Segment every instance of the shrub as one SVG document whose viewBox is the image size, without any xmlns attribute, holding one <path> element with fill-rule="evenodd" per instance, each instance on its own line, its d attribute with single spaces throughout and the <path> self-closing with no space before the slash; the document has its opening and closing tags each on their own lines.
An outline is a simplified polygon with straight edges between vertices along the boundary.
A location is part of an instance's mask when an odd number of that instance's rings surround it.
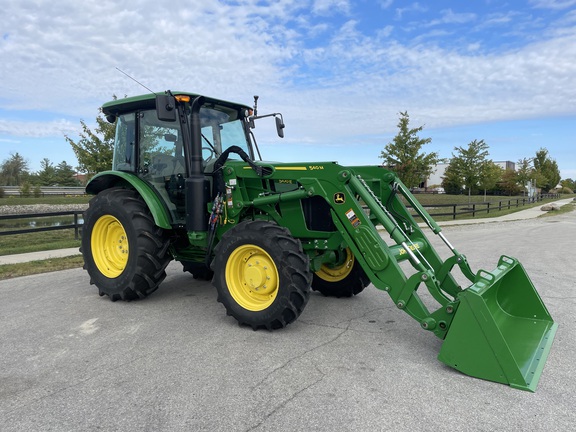
<svg viewBox="0 0 576 432">
<path fill-rule="evenodd" d="M 444 179 L 442 183 L 442 187 L 444 188 L 446 194 L 461 195 L 463 192 L 462 186 L 456 183 L 451 181 L 448 179 Z"/>
<path fill-rule="evenodd" d="M 30 197 L 31 193 L 31 187 L 29 183 L 27 182 L 26 182 L 22 184 L 20 188 L 20 193 L 21 197 Z"/>
<path fill-rule="evenodd" d="M 574 191 L 567 187 L 563 187 L 557 191 L 557 193 L 564 194 L 573 194 L 574 192 Z"/>
<path fill-rule="evenodd" d="M 5 196 L 5 191 L 1 186 L 0 188 L 0 198 L 4 198 Z"/>
</svg>

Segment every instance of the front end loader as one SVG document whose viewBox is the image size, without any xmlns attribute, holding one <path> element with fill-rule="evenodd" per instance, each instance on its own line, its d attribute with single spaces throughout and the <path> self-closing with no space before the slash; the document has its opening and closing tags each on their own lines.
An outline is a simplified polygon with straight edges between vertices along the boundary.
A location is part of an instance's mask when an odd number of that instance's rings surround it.
<svg viewBox="0 0 576 432">
<path fill-rule="evenodd" d="M 309 299 L 311 289 L 330 296 L 347 297 L 358 294 L 370 283 L 390 296 L 396 307 L 414 318 L 424 330 L 430 331 L 443 341 L 438 360 L 468 375 L 509 385 L 515 388 L 535 391 L 557 328 L 522 265 L 512 257 L 502 256 L 494 270 L 473 272 L 465 256 L 455 249 L 439 227 L 392 170 L 376 166 L 344 167 L 335 162 L 269 163 L 261 160 L 253 132 L 255 122 L 265 117 L 275 117 L 278 134 L 283 137 L 284 122 L 280 113 L 258 116 L 256 103 L 251 107 L 185 92 L 168 92 L 115 100 L 102 106 L 109 121 L 116 122 L 116 142 L 112 170 L 97 174 L 87 186 L 87 192 L 95 195 L 86 213 L 81 248 L 91 283 L 112 300 L 133 300 L 146 297 L 158 288 L 165 275 L 165 268 L 173 258 L 197 278 L 211 278 L 226 312 L 242 324 L 257 329 L 279 329 L 298 319 Z M 449 259 L 441 259 L 407 207 L 413 208 L 433 235 L 437 235 L 451 252 Z M 462 286 L 452 274 L 455 269 L 468 281 Z M 423 289 L 434 300 L 435 307 L 425 305 Z"/>
</svg>

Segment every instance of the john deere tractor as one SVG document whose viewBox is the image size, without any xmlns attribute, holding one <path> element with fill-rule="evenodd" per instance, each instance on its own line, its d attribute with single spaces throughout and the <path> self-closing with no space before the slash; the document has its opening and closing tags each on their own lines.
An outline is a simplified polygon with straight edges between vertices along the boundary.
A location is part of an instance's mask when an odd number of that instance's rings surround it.
<svg viewBox="0 0 576 432">
<path fill-rule="evenodd" d="M 296 320 L 307 304 L 312 289 L 328 296 L 347 297 L 359 294 L 369 284 L 387 293 L 399 310 L 405 311 L 425 329 L 444 341 L 438 359 L 466 374 L 534 392 L 546 360 L 557 328 L 521 264 L 512 257 L 502 255 L 495 270 L 472 272 L 465 256 L 456 250 L 435 222 L 393 172 L 378 166 L 346 167 L 333 162 L 274 163 L 262 161 L 253 133 L 256 122 L 265 117 L 275 118 L 278 135 L 283 136 L 284 124 L 282 114 L 257 115 L 257 97 L 253 107 L 186 92 L 167 92 L 114 100 L 101 107 L 108 120 L 117 124 L 112 170 L 98 173 L 85 188 L 94 195 L 85 214 L 81 248 L 90 282 L 113 301 L 143 299 L 155 291 L 166 276 L 165 269 L 171 260 L 179 261 L 196 278 L 210 278 L 227 313 L 246 326 L 272 330 L 282 328 Z M 450 258 L 442 260 L 410 213 L 414 210 L 429 229 L 451 250 Z M 425 288 L 437 304 L 433 309 L 426 306 L 418 288 Z M 451 274 L 457 267 L 468 281 L 463 288 Z"/>
</svg>

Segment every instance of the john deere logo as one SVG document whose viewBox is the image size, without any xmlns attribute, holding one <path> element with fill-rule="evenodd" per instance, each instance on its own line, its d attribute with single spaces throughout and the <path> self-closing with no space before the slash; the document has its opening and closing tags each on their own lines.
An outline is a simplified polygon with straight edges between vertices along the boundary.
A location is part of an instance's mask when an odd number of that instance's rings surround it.
<svg viewBox="0 0 576 432">
<path fill-rule="evenodd" d="M 344 193 L 339 192 L 334 194 L 334 202 L 337 204 L 341 204 L 345 203 L 345 197 Z"/>
</svg>

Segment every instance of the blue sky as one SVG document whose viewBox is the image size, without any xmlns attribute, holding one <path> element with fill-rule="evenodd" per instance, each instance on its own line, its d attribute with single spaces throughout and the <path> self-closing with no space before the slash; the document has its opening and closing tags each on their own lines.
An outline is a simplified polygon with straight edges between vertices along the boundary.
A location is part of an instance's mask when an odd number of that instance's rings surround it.
<svg viewBox="0 0 576 432">
<path fill-rule="evenodd" d="M 490 156 L 495 161 L 530 158 L 543 146 L 559 164 L 563 178 L 576 177 L 576 0 L 479 1 L 317 0 L 206 0 L 202 2 L 154 0 L 58 0 L 18 0 L 4 3 L 0 31 L 0 163 L 16 151 L 26 158 L 33 171 L 40 169 L 40 161 L 47 156 L 55 165 L 63 160 L 75 166 L 76 160 L 63 135 L 77 137 L 81 118 L 92 127 L 99 107 L 113 96 L 137 95 L 146 91 L 115 69 L 119 67 L 155 91 L 170 89 L 186 90 L 251 104 L 253 95 L 258 94 L 260 112 L 283 112 L 286 124 L 286 138 L 280 140 L 273 134 L 273 122 L 261 122 L 255 130 L 265 159 L 284 161 L 336 160 L 343 164 L 379 164 L 379 153 L 397 132 L 398 112 L 408 111 L 412 126 L 425 126 L 421 136 L 433 138 L 424 151 L 434 151 L 448 159 L 456 146 L 465 146 L 476 138 L 489 144 Z"/>
</svg>

